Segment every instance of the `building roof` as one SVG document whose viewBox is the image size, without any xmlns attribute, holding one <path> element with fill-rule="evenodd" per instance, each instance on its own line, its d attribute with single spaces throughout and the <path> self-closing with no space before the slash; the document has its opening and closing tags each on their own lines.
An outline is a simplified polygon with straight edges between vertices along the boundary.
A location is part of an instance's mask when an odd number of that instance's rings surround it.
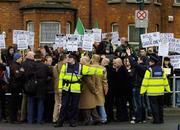
<svg viewBox="0 0 180 130">
<path fill-rule="evenodd" d="M 21 10 L 25 10 L 38 9 L 59 9 L 64 10 L 77 11 L 77 9 L 73 8 L 70 4 L 60 3 L 49 3 L 45 2 L 43 3 L 39 3 L 27 4 L 20 7 Z"/>
</svg>

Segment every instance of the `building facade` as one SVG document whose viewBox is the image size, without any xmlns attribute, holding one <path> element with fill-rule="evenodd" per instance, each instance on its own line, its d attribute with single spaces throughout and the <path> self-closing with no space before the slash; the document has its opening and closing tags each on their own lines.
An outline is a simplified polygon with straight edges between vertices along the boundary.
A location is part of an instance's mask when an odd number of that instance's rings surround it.
<svg viewBox="0 0 180 130">
<path fill-rule="evenodd" d="M 35 32 L 35 47 L 47 45 L 52 45 L 54 41 L 54 37 L 56 33 L 73 33 L 75 28 L 75 24 L 78 17 L 80 17 L 86 29 L 87 28 L 91 28 L 97 23 L 104 32 L 119 31 L 120 36 L 128 37 L 129 42 L 133 44 L 138 43 L 139 39 L 139 30 L 135 26 L 135 10 L 139 10 L 139 3 L 134 0 L 0 0 L 0 12 L 1 16 L 0 23 L 0 33 L 6 34 L 6 44 L 11 46 L 12 42 L 12 38 L 13 30 L 29 30 Z M 149 11 L 149 25 L 147 29 L 144 29 L 144 32 L 153 32 L 157 31 L 164 32 L 170 32 L 175 34 L 175 37 L 180 38 L 180 0 L 144 0 L 145 4 L 144 9 Z"/>
</svg>

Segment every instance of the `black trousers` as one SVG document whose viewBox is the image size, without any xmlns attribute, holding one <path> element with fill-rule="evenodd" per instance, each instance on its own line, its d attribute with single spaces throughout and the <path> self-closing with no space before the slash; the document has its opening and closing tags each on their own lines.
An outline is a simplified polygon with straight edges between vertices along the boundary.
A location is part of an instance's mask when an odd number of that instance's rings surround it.
<svg viewBox="0 0 180 130">
<path fill-rule="evenodd" d="M 163 110 L 164 100 L 164 96 L 149 96 L 150 105 L 152 110 L 152 113 L 154 121 L 152 122 L 157 123 L 163 123 L 164 121 Z"/>
<path fill-rule="evenodd" d="M 78 107 L 79 103 L 80 93 L 72 93 L 68 91 L 64 91 L 63 89 L 62 94 L 62 104 L 59 118 L 58 122 L 59 122 L 63 123 L 66 117 L 67 117 L 68 121 L 71 123 L 76 123 L 76 122 L 78 118 Z"/>
<path fill-rule="evenodd" d="M 0 92 L 0 121 L 2 119 L 6 119 L 5 105 L 6 99 L 5 93 L 2 89 Z"/>
<path fill-rule="evenodd" d="M 18 119 L 18 110 L 20 110 L 21 100 L 22 100 L 20 94 L 19 96 L 19 92 L 13 92 L 11 93 L 10 104 L 10 122 L 17 121 Z"/>
<path fill-rule="evenodd" d="M 128 121 L 129 117 L 128 116 L 127 98 L 127 96 L 123 95 L 119 96 L 119 95 L 112 93 L 114 92 L 109 91 L 106 97 L 105 106 L 106 111 L 107 115 L 107 118 L 109 122 L 114 120 L 114 116 L 113 109 L 115 105 L 116 107 L 116 119 L 119 121 Z"/>
</svg>

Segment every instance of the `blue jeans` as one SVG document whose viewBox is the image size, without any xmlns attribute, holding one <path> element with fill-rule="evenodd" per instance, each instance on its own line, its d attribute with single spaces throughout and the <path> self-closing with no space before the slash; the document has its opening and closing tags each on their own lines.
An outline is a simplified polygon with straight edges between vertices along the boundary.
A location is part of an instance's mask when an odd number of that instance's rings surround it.
<svg viewBox="0 0 180 130">
<path fill-rule="evenodd" d="M 100 117 L 102 122 L 106 122 L 107 120 L 107 115 L 105 109 L 105 107 L 103 106 L 98 106 L 98 109 Z"/>
<path fill-rule="evenodd" d="M 34 114 L 37 115 L 37 123 L 43 123 L 43 119 L 44 109 L 44 98 L 36 98 L 31 96 L 29 97 L 28 98 L 28 114 L 27 119 L 29 124 L 32 124 L 34 121 Z M 34 113 L 34 106 L 36 99 L 37 101 L 37 114 Z"/>
<path fill-rule="evenodd" d="M 133 88 L 132 92 L 133 90 L 133 101 L 134 105 L 135 113 L 136 120 L 137 122 L 145 120 L 145 109 L 144 96 L 140 95 L 140 88 Z"/>
</svg>

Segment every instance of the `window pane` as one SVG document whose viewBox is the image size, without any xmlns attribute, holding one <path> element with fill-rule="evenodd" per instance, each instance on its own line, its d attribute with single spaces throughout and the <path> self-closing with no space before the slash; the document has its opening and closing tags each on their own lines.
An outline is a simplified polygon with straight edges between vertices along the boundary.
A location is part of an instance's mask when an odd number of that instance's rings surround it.
<svg viewBox="0 0 180 130">
<path fill-rule="evenodd" d="M 117 23 L 113 23 L 115 24 L 112 24 L 112 32 L 116 32 L 120 30 L 118 29 L 119 27 Z"/>
<path fill-rule="evenodd" d="M 55 35 L 59 33 L 60 32 L 59 29 L 59 23 L 55 22 L 45 22 L 41 23 L 41 30 L 40 34 L 41 38 L 40 36 L 40 42 L 43 43 L 53 43 L 55 40 Z"/>
<path fill-rule="evenodd" d="M 139 42 L 139 35 L 140 33 L 139 34 L 139 29 L 134 27 L 136 26 L 134 25 L 129 25 L 129 42 Z M 143 33 L 145 33 L 145 29 L 143 29 Z"/>
<path fill-rule="evenodd" d="M 34 32 L 34 22 L 28 22 L 27 25 L 27 30 L 31 32 Z"/>
<path fill-rule="evenodd" d="M 180 3 L 180 0 L 176 0 L 176 3 Z"/>
<path fill-rule="evenodd" d="M 66 34 L 70 34 L 71 32 L 71 23 L 69 21 L 66 25 Z"/>
</svg>

